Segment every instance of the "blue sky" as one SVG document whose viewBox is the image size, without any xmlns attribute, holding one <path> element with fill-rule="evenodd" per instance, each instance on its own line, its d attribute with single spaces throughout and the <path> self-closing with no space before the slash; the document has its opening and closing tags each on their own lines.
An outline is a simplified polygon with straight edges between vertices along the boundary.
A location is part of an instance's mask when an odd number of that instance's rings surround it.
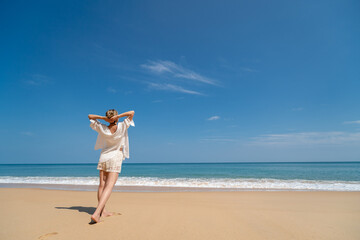
<svg viewBox="0 0 360 240">
<path fill-rule="evenodd" d="M 120 112 L 135 110 L 135 128 L 130 128 L 130 158 L 126 162 L 255 162 L 280 161 L 359 161 L 360 151 L 360 26 L 360 1 L 285 1 L 36 1 L 4 1 L 0 9 L 0 24 L 2 35 L 0 39 L 0 94 L 1 114 L 0 163 L 97 163 L 100 152 L 93 150 L 97 134 L 89 127 L 88 114 L 104 114 L 108 109 L 115 108 Z"/>
</svg>

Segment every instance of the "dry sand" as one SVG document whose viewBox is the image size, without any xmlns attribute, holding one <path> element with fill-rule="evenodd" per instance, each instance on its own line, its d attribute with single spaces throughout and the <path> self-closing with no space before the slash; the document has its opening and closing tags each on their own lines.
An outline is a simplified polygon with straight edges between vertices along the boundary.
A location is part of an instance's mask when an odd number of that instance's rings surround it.
<svg viewBox="0 0 360 240">
<path fill-rule="evenodd" d="M 89 225 L 91 215 L 95 209 L 97 203 L 96 192 L 36 189 L 6 188 L 0 188 L 1 213 L 0 226 L 0 240 L 45 239 L 51 240 L 62 239 L 90 240 L 109 239 L 143 240 L 148 239 L 164 240 L 217 239 L 247 239 L 270 239 L 274 240 L 305 239 L 332 239 L 341 240 L 352 239 L 356 240 L 360 239 L 360 192 L 114 192 L 111 197 L 106 207 L 109 211 L 114 211 L 122 214 L 105 218 L 99 224 Z"/>
</svg>

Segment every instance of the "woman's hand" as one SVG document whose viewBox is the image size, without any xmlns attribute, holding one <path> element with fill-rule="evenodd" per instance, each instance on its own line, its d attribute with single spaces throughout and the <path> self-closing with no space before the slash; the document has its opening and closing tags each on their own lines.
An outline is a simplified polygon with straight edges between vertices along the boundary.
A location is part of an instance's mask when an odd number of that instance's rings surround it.
<svg viewBox="0 0 360 240">
<path fill-rule="evenodd" d="M 103 120 L 104 120 L 109 123 L 113 123 L 114 121 L 113 119 L 112 121 L 113 117 L 111 118 L 104 117 Z"/>
<path fill-rule="evenodd" d="M 112 123 L 118 120 L 117 116 L 114 116 L 109 119 L 109 123 Z"/>
</svg>

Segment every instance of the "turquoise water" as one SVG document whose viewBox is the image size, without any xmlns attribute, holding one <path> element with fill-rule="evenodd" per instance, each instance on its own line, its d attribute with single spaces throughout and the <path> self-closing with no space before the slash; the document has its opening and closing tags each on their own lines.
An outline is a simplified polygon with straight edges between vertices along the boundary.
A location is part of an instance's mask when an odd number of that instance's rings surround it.
<svg viewBox="0 0 360 240">
<path fill-rule="evenodd" d="M 122 170 L 120 176 L 129 177 L 147 177 L 178 178 L 184 177 L 191 178 L 265 178 L 284 179 L 327 180 L 360 181 L 360 162 L 354 163 L 136 163 L 123 163 Z M 0 167 L 0 176 L 54 176 L 58 177 L 62 176 L 67 177 L 71 176 L 76 177 L 98 176 L 98 171 L 95 164 L 2 164 Z"/>
<path fill-rule="evenodd" d="M 164 186 L 230 188 L 253 189 L 298 189 L 360 191 L 360 162 L 338 162 L 334 163 L 123 163 L 122 170 L 119 176 L 118 184 L 130 186 Z M 11 183 L 60 184 L 83 185 L 94 185 L 98 184 L 98 171 L 95 164 L 2 164 L 0 167 L 0 183 Z"/>
</svg>

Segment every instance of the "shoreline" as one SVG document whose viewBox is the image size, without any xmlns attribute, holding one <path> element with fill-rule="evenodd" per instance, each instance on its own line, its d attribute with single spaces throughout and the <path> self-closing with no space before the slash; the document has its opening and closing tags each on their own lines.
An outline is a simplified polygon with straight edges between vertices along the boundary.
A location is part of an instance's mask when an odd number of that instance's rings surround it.
<svg viewBox="0 0 360 240">
<path fill-rule="evenodd" d="M 353 192 L 355 193 L 360 191 L 352 191 L 346 190 L 342 191 L 334 190 L 327 190 L 305 189 L 263 189 L 259 188 L 255 189 L 243 188 L 222 188 L 194 187 L 156 186 L 118 186 L 114 185 L 113 192 L 172 192 Z M 88 191 L 92 192 L 97 191 L 99 185 L 82 185 L 60 184 L 44 184 L 22 183 L 0 183 L 0 189 L 3 188 L 38 189 L 55 190 L 78 191 Z"/>
<path fill-rule="evenodd" d="M 90 217 L 97 205 L 96 192 L 39 189 L 29 188 L 0 188 L 0 210 L 3 216 L 0 220 L 0 239 L 6 240 L 15 239 L 19 240 L 38 239 L 58 240 L 63 239 L 95 240 L 100 239 L 134 239 L 165 240 L 169 239 L 178 240 L 186 239 L 193 240 L 203 239 L 212 240 L 224 239 L 228 240 L 249 239 L 255 240 L 270 239 L 284 240 L 293 239 L 333 240 L 337 239 L 348 240 L 360 239 L 360 192 L 331 192 L 315 191 L 311 192 L 287 191 L 184 192 L 113 192 L 106 206 L 107 210 L 119 214 L 106 218 L 102 218 L 99 224 L 89 225 Z"/>
</svg>

